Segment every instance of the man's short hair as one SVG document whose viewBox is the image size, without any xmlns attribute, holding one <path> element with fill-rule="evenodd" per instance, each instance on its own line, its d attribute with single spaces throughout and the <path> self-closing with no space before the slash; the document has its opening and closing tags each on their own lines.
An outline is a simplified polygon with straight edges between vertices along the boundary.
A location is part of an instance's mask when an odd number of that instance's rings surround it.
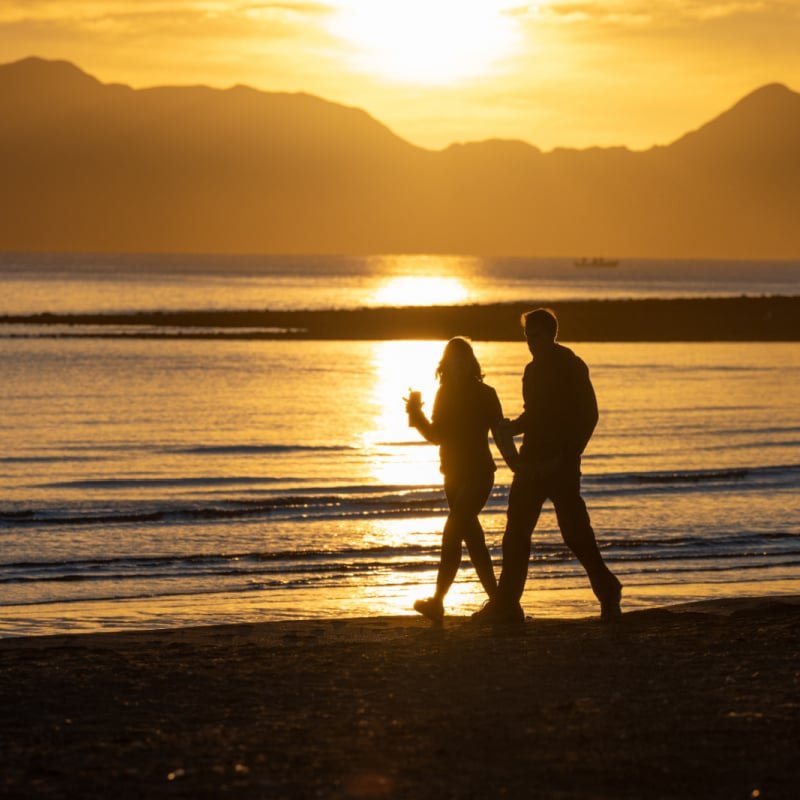
<svg viewBox="0 0 800 800">
<path fill-rule="evenodd" d="M 535 329 L 540 330 L 550 336 L 554 342 L 558 332 L 558 321 L 555 313 L 552 309 L 546 308 L 539 308 L 522 314 L 521 319 L 522 325 L 526 332 Z"/>
</svg>

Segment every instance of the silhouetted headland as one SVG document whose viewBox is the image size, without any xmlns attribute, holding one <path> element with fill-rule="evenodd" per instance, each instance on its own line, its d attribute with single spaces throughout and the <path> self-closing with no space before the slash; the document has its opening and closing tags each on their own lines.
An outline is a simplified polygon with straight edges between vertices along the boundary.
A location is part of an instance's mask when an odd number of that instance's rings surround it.
<svg viewBox="0 0 800 800">
<path fill-rule="evenodd" d="M 800 254 L 800 94 L 780 84 L 763 85 L 700 128 L 667 145 L 636 152 L 623 147 L 541 150 L 525 142 L 497 140 L 455 144 L 437 152 L 411 145 L 364 111 L 303 94 L 261 92 L 241 85 L 223 90 L 201 86 L 138 88 L 100 82 L 67 62 L 31 58 L 0 66 L 0 249 L 22 251 L 323 254 L 454 253 L 498 256 L 612 254 L 616 257 L 792 259 Z"/>
<path fill-rule="evenodd" d="M 557 312 L 563 341 L 800 341 L 800 296 L 756 297 L 569 301 L 557 302 L 531 300 L 526 303 L 394 308 L 367 308 L 347 310 L 141 312 L 129 314 L 42 314 L 0 317 L 0 324 L 26 323 L 40 325 L 94 326 L 91 336 L 175 336 L 197 338 L 347 340 L 444 339 L 463 334 L 477 341 L 517 341 L 521 339 L 520 314 L 538 305 L 547 305 Z M 141 327 L 141 331 L 115 332 L 113 327 Z M 72 335 L 59 326 L 58 336 Z M 77 328 L 73 335 L 90 335 Z"/>
</svg>

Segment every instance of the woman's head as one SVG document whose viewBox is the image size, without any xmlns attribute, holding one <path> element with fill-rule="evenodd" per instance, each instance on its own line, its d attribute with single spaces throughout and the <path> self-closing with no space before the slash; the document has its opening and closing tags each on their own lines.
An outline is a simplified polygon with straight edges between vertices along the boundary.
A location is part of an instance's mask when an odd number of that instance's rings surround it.
<svg viewBox="0 0 800 800">
<path fill-rule="evenodd" d="M 436 371 L 439 381 L 473 379 L 481 381 L 483 377 L 480 366 L 469 340 L 462 336 L 458 336 L 449 340 L 445 347 L 443 354 Z"/>
</svg>

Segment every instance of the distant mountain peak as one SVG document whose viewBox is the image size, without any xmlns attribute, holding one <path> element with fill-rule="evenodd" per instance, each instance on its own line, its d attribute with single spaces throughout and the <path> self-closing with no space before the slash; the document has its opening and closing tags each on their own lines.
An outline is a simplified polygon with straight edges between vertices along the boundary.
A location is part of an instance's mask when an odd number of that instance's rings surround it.
<svg viewBox="0 0 800 800">
<path fill-rule="evenodd" d="M 751 145 L 763 150 L 768 142 L 794 136 L 800 137 L 800 94 L 779 83 L 770 83 L 752 91 L 729 108 L 696 130 L 688 133 L 673 143 L 672 147 L 709 148 L 721 151 L 742 151 Z"/>
<path fill-rule="evenodd" d="M 12 111 L 16 117 L 26 108 L 36 108 L 45 113 L 47 109 L 60 107 L 64 102 L 81 103 L 87 99 L 96 97 L 98 92 L 105 88 L 101 82 L 67 60 L 49 60 L 34 55 L 9 64 L 0 64 L 0 99 L 7 110 Z"/>
<path fill-rule="evenodd" d="M 492 138 L 488 140 L 452 143 L 442 152 L 469 156 L 474 153 L 479 153 L 499 158 L 509 157 L 537 155 L 541 152 L 538 148 L 523 140 L 513 139 Z"/>
<path fill-rule="evenodd" d="M 773 82 L 762 86 L 754 90 L 743 98 L 740 102 L 744 102 L 752 98 L 772 96 L 779 97 L 784 97 L 797 94 L 790 89 L 784 84 L 777 82 Z"/>
<path fill-rule="evenodd" d="M 781 83 L 770 83 L 756 89 L 742 98 L 731 108 L 729 112 L 744 112 L 753 114 L 762 113 L 771 113 L 775 111 L 782 111 L 794 107 L 800 107 L 800 95 Z"/>
<path fill-rule="evenodd" d="M 100 81 L 82 70 L 71 62 L 64 60 L 57 60 L 47 59 L 37 56 L 31 56 L 0 66 L 0 74 L 16 80 L 28 80 L 36 82 L 60 80 L 79 81 L 85 84 L 89 83 L 99 85 Z"/>
<path fill-rule="evenodd" d="M 306 92 L 269 92 L 242 83 L 222 89 L 202 84 L 157 86 L 135 90 L 126 84 L 103 83 L 67 60 L 48 60 L 34 55 L 14 62 L 0 65 L 0 97 L 8 107 L 22 107 L 37 103 L 41 109 L 56 108 L 70 102 L 80 105 L 87 100 L 101 102 L 122 90 L 141 100 L 144 96 L 169 98 L 177 103 L 190 99 L 190 104 L 200 99 L 209 104 L 217 104 L 220 113 L 228 112 L 231 101 L 247 108 L 284 114 L 307 126 L 309 133 L 321 139 L 331 133 L 331 124 L 336 130 L 349 129 L 356 137 L 360 132 L 371 135 L 373 141 L 384 141 L 399 144 L 406 149 L 416 149 L 363 109 L 334 102 Z M 315 126 L 308 117 L 325 118 L 325 122 Z"/>
</svg>

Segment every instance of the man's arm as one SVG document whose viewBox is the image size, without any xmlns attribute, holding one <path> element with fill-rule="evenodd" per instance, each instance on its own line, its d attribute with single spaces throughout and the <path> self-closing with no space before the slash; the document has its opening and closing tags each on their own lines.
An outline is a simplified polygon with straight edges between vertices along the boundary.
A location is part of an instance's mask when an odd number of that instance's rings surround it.
<svg viewBox="0 0 800 800">
<path fill-rule="evenodd" d="M 582 455 L 593 433 L 599 418 L 596 396 L 591 381 L 588 368 L 580 359 L 576 364 L 572 377 L 575 419 L 574 419 L 568 443 L 568 451 L 576 456 Z"/>
<path fill-rule="evenodd" d="M 524 410 L 515 420 L 506 420 L 511 429 L 512 435 L 520 435 L 524 433 L 526 421 L 526 413 Z"/>
<path fill-rule="evenodd" d="M 523 375 L 522 381 L 523 411 L 516 419 L 510 421 L 511 428 L 513 435 L 520 435 L 525 433 L 528 423 L 528 417 L 529 413 L 528 404 L 528 398 L 532 391 L 533 375 L 533 362 L 526 365 Z"/>
</svg>

